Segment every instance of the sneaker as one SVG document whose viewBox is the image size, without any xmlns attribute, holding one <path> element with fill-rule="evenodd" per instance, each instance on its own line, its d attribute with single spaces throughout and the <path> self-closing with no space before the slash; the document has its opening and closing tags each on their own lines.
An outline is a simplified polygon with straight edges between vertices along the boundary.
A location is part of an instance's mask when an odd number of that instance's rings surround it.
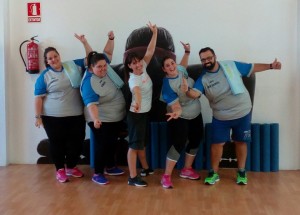
<svg viewBox="0 0 300 215">
<path fill-rule="evenodd" d="M 105 174 L 111 175 L 114 176 L 119 175 L 123 175 L 124 173 L 125 172 L 121 169 L 117 167 L 113 167 L 109 169 L 107 169 L 105 170 Z"/>
<path fill-rule="evenodd" d="M 162 186 L 167 189 L 169 189 L 173 188 L 173 185 L 171 181 L 171 176 L 166 174 L 165 173 L 162 177 L 161 182 Z"/>
<path fill-rule="evenodd" d="M 79 167 L 74 167 L 73 169 L 67 168 L 66 171 L 66 175 L 76 177 L 76 178 L 80 178 L 84 176 L 84 174 L 77 168 Z"/>
<path fill-rule="evenodd" d="M 103 174 L 94 174 L 92 178 L 92 181 L 96 183 L 101 185 L 105 185 L 109 183 L 109 182 L 105 177 Z"/>
<path fill-rule="evenodd" d="M 217 173 L 212 170 L 210 170 L 207 177 L 205 179 L 205 184 L 209 185 L 213 185 L 214 184 L 218 181 L 220 180 L 218 173 Z"/>
<path fill-rule="evenodd" d="M 240 169 L 237 173 L 237 179 L 236 183 L 240 185 L 246 185 L 248 180 L 247 178 L 247 174 L 245 170 L 244 171 L 240 171 Z"/>
<path fill-rule="evenodd" d="M 147 169 L 142 169 L 140 173 L 141 176 L 144 177 L 149 175 L 150 173 L 150 175 L 154 174 L 154 173 L 153 169 L 149 168 Z"/>
<path fill-rule="evenodd" d="M 183 168 L 180 173 L 180 177 L 189 179 L 194 180 L 198 180 L 200 179 L 200 175 L 194 170 L 191 168 Z"/>
<path fill-rule="evenodd" d="M 56 174 L 56 178 L 59 182 L 63 183 L 68 182 L 68 178 L 66 174 L 66 172 L 64 168 L 60 168 L 62 169 L 57 170 Z"/>
<path fill-rule="evenodd" d="M 128 185 L 143 187 L 147 186 L 148 184 L 138 176 L 137 176 L 133 178 L 129 177 L 128 180 Z"/>
</svg>

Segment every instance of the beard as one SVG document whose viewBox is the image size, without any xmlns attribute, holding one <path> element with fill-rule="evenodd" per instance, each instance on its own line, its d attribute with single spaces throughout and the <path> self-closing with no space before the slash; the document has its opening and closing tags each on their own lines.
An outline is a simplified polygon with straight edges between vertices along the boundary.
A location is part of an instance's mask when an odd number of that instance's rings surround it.
<svg viewBox="0 0 300 215">
<path fill-rule="evenodd" d="M 204 69 L 208 70 L 212 70 L 216 64 L 216 61 L 212 61 L 214 62 L 209 62 L 204 64 L 203 67 Z"/>
</svg>

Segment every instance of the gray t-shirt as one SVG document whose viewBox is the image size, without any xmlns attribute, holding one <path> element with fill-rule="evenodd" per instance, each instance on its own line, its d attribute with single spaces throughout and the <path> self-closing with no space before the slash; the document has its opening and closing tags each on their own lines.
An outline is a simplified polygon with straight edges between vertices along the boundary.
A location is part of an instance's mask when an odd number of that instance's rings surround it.
<svg viewBox="0 0 300 215">
<path fill-rule="evenodd" d="M 73 88 L 69 79 L 64 69 L 61 71 L 55 71 L 50 67 L 43 71 L 38 78 L 35 85 L 35 96 L 39 96 L 44 97 L 43 104 L 43 110 L 42 115 L 48 116 L 59 117 L 75 116 L 83 114 L 83 103 L 80 94 L 79 88 Z M 84 68 L 84 59 L 74 61 L 78 67 L 78 72 L 82 72 Z"/>
<path fill-rule="evenodd" d="M 201 107 L 200 100 L 198 99 L 192 99 L 186 96 L 186 94 L 182 92 L 180 88 L 182 82 L 182 78 L 185 78 L 181 72 L 179 72 L 177 77 L 173 78 L 170 78 L 166 77 L 163 79 L 162 94 L 163 99 L 168 105 L 169 106 L 173 104 L 178 100 L 180 104 L 182 109 L 182 113 L 180 117 L 180 118 L 189 119 L 193 119 L 199 115 L 201 111 Z M 187 82 L 189 87 L 191 87 L 194 85 L 194 81 L 192 78 L 188 77 Z M 168 107 L 168 112 L 170 111 Z"/>
<path fill-rule="evenodd" d="M 98 108 L 98 112 L 101 122 L 116 122 L 120 121 L 124 119 L 126 113 L 125 106 L 125 100 L 121 90 L 117 88 L 111 80 L 107 74 L 103 79 L 91 73 L 86 72 L 83 79 L 81 86 L 81 92 L 83 99 L 85 105 L 86 105 L 85 109 L 85 113 L 86 121 L 88 122 L 93 121 L 89 114 L 87 107 L 92 104 L 96 104 Z"/>
<path fill-rule="evenodd" d="M 240 118 L 248 114 L 251 110 L 252 106 L 249 93 L 245 87 L 244 92 L 236 95 L 235 96 L 232 92 L 229 84 L 222 68 L 220 66 L 217 72 L 211 72 L 204 70 L 203 72 L 196 82 L 193 89 L 197 90 L 204 94 L 208 99 L 211 107 L 213 111 L 213 115 L 216 119 L 221 120 L 231 120 Z M 235 62 L 238 70 L 241 74 L 241 76 L 250 76 L 252 72 L 253 65 L 239 62 Z"/>
</svg>

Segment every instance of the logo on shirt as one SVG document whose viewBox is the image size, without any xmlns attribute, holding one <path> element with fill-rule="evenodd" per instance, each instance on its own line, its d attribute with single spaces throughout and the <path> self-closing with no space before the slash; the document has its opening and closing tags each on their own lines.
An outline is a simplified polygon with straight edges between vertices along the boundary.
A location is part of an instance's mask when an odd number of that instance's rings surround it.
<svg viewBox="0 0 300 215">
<path fill-rule="evenodd" d="M 99 82 L 101 87 L 105 87 L 103 86 L 107 83 L 105 81 L 101 80 Z"/>
<path fill-rule="evenodd" d="M 208 89 L 215 86 L 221 82 L 218 81 L 216 82 L 215 82 L 211 84 L 208 85 L 207 87 Z M 213 81 L 209 82 L 211 83 Z"/>
</svg>

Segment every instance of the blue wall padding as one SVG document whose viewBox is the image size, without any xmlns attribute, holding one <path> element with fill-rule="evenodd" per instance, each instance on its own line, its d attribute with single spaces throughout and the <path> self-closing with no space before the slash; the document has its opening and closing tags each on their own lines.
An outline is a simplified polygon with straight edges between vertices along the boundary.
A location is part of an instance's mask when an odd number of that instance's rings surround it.
<svg viewBox="0 0 300 215">
<path fill-rule="evenodd" d="M 202 170 L 204 167 L 203 157 L 204 149 L 204 141 L 200 141 L 202 142 L 200 143 L 198 151 L 195 159 L 194 166 L 196 170 Z"/>
<path fill-rule="evenodd" d="M 270 135 L 270 124 L 262 124 L 261 127 L 261 171 L 266 172 L 270 172 Z"/>
<path fill-rule="evenodd" d="M 272 172 L 276 172 L 279 171 L 279 124 L 277 123 L 272 123 L 270 126 L 270 133 L 271 141 L 270 139 L 271 145 L 270 143 L 271 159 L 270 157 L 271 163 L 270 169 Z"/>
<path fill-rule="evenodd" d="M 279 123 L 265 124 L 252 123 L 251 126 L 251 143 L 247 144 L 247 149 L 248 151 L 246 163 L 246 169 L 256 172 L 262 171 L 265 172 L 273 171 L 274 172 L 279 171 Z M 166 156 L 170 146 L 168 135 L 167 122 L 150 122 L 150 142 L 146 149 L 146 154 L 148 162 L 151 168 L 155 169 L 160 168 L 164 169 L 166 162 Z M 212 141 L 212 124 L 208 122 L 205 126 L 205 138 L 200 144 L 194 163 L 194 168 L 198 170 L 207 169 L 207 170 L 211 169 L 210 153 Z M 91 168 L 94 168 L 94 144 L 95 140 L 92 132 L 90 129 L 90 164 Z M 183 150 L 176 166 L 177 170 L 183 168 L 185 159 L 185 150 Z M 138 168 L 140 165 L 138 161 Z"/>
<path fill-rule="evenodd" d="M 251 153 L 252 153 L 251 149 L 251 145 L 252 143 L 251 142 L 247 142 L 247 153 L 246 166 L 246 170 L 249 170 L 247 171 L 251 170 L 251 156 L 252 158 Z"/>
<path fill-rule="evenodd" d="M 160 148 L 159 153 L 160 160 L 159 164 L 160 168 L 165 168 L 166 162 L 166 156 L 169 148 L 168 135 L 167 126 L 167 122 L 160 122 L 159 125 L 160 129 L 159 130 L 160 137 L 159 150 Z"/>
<path fill-rule="evenodd" d="M 95 152 L 94 147 L 95 149 L 94 145 L 95 139 L 92 131 L 90 128 L 90 164 L 91 168 L 94 168 L 94 164 Z"/>
<path fill-rule="evenodd" d="M 185 159 L 185 147 L 180 154 L 179 160 L 178 161 L 176 165 L 177 170 L 178 169 L 182 169 L 184 167 Z"/>
<path fill-rule="evenodd" d="M 251 171 L 259 172 L 260 170 L 260 124 L 255 123 L 251 125 L 251 134 L 252 138 L 251 147 Z"/>
<path fill-rule="evenodd" d="M 207 170 L 211 169 L 210 150 L 211 143 L 212 137 L 212 125 L 211 123 L 207 123 L 205 126 L 205 143 L 204 147 L 205 157 L 204 155 L 205 163 L 205 167 Z"/>
<path fill-rule="evenodd" d="M 150 158 L 151 162 L 151 167 L 155 169 L 158 168 L 159 168 L 159 159 L 158 155 L 159 143 L 159 127 L 157 122 L 151 122 L 150 127 L 151 125 L 151 140 L 150 144 L 151 156 Z"/>
</svg>

